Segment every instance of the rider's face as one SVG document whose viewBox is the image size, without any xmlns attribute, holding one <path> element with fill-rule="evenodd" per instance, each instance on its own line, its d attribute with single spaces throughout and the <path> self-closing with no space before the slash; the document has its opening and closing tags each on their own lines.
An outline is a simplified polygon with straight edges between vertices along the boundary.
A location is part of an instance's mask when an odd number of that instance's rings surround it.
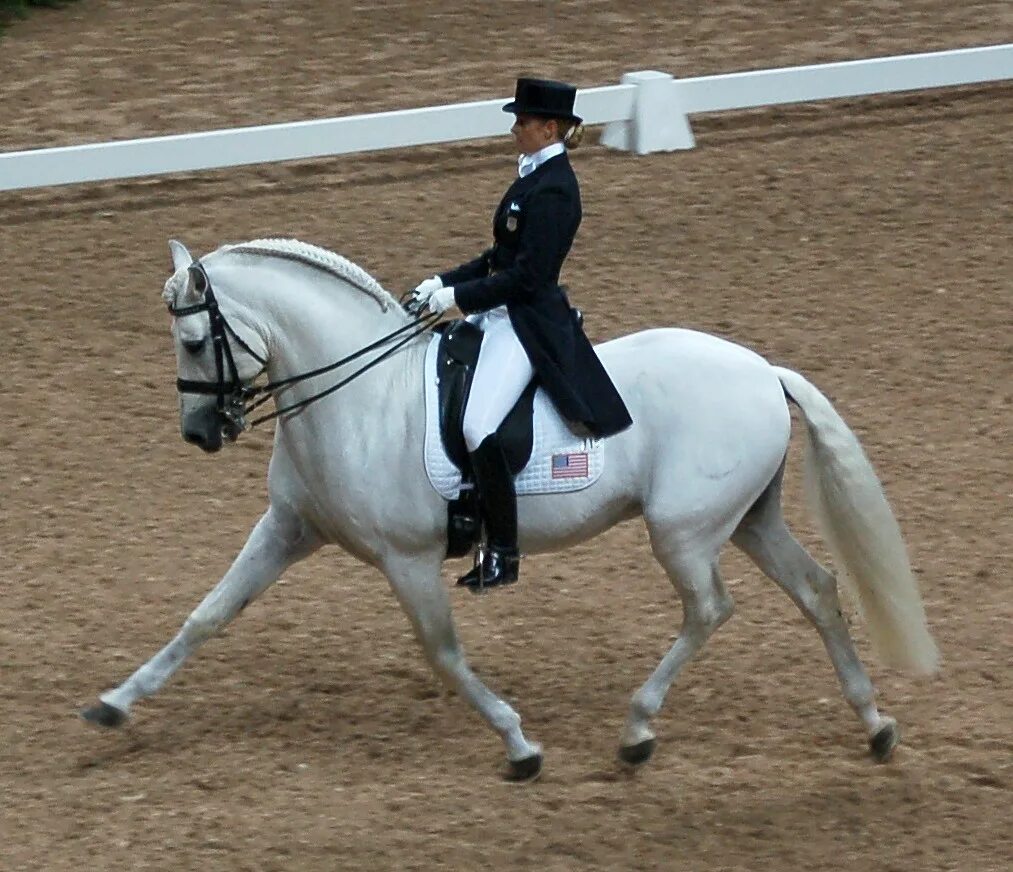
<svg viewBox="0 0 1013 872">
<path fill-rule="evenodd" d="M 558 140 L 558 123 L 553 119 L 542 118 L 532 115 L 518 114 L 511 130 L 520 153 L 525 154 L 533 154 L 553 142 Z"/>
</svg>

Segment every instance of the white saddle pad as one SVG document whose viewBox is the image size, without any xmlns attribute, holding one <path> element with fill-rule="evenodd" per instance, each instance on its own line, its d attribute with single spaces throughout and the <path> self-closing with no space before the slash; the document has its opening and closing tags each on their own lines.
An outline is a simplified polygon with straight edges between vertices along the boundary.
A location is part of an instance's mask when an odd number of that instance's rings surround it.
<svg viewBox="0 0 1013 872">
<path fill-rule="evenodd" d="M 517 495 L 560 493 L 581 490 L 594 483 L 602 474 L 604 463 L 604 445 L 602 440 L 576 435 L 557 411 L 542 389 L 537 389 L 534 400 L 533 447 L 529 462 L 514 479 Z M 432 486 L 440 495 L 449 500 L 458 498 L 461 487 L 461 475 L 444 450 L 440 433 L 437 373 L 437 351 L 441 336 L 436 335 L 431 341 L 425 359 L 425 379 L 426 425 L 424 453 L 426 471 Z"/>
</svg>

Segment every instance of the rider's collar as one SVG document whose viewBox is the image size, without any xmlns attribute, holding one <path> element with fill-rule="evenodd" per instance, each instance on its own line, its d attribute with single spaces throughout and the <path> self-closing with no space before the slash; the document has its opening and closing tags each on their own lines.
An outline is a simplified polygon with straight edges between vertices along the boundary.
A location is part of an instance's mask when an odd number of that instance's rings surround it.
<svg viewBox="0 0 1013 872">
<path fill-rule="evenodd" d="M 519 155 L 518 160 L 518 173 L 521 178 L 525 177 L 547 161 L 565 151 L 565 147 L 561 142 L 553 143 L 530 155 L 526 154 Z"/>
</svg>

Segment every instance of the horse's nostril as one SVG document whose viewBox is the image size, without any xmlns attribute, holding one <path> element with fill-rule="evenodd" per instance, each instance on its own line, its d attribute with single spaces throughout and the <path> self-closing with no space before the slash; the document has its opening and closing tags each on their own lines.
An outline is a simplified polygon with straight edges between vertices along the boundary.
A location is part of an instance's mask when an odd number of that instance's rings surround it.
<svg viewBox="0 0 1013 872">
<path fill-rule="evenodd" d="M 181 435 L 186 443 L 198 446 L 202 451 L 210 453 L 218 451 L 222 446 L 221 417 L 212 403 L 201 408 L 189 412 L 183 415 L 181 421 Z"/>
<path fill-rule="evenodd" d="M 207 442 L 205 435 L 199 431 L 195 430 L 185 430 L 183 433 L 184 440 L 188 443 L 196 445 L 202 448 L 206 446 Z"/>
</svg>

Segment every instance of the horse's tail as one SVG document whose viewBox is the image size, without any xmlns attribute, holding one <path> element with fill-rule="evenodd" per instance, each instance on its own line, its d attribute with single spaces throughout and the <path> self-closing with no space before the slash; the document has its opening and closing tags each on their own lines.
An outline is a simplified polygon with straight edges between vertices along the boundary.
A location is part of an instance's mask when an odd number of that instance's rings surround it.
<svg viewBox="0 0 1013 872">
<path fill-rule="evenodd" d="M 888 665 L 918 673 L 931 673 L 937 668 L 938 652 L 926 625 L 925 614 L 898 524 L 871 464 L 856 437 L 826 397 L 804 377 L 792 370 L 774 367 L 785 393 L 800 409 L 807 423 L 806 494 L 842 580 L 856 599 L 876 650 Z"/>
</svg>

